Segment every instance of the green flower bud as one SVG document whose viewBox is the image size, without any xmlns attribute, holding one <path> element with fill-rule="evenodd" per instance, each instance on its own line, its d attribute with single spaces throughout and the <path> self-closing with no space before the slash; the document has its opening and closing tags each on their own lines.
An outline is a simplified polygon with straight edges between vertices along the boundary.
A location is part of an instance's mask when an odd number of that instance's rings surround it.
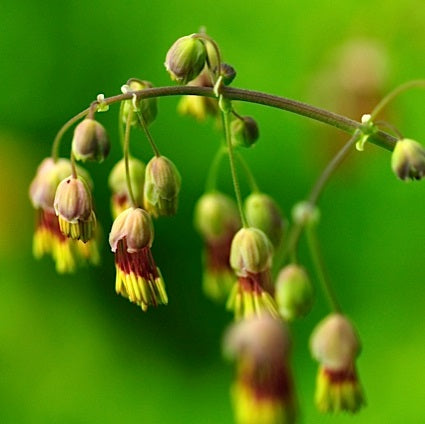
<svg viewBox="0 0 425 424">
<path fill-rule="evenodd" d="M 108 136 L 104 127 L 98 122 L 90 118 L 86 118 L 78 124 L 75 129 L 72 144 L 72 151 L 76 159 L 84 161 L 89 160 L 101 162 L 106 158 L 110 150 L 110 144 Z"/>
<path fill-rule="evenodd" d="M 231 131 L 232 145 L 235 147 L 250 147 L 258 140 L 259 136 L 259 129 L 257 123 L 252 117 L 246 116 L 241 118 L 243 119 L 238 118 L 232 121 L 231 126 Z"/>
<path fill-rule="evenodd" d="M 148 212 L 140 208 L 129 208 L 120 213 L 113 223 L 109 238 L 110 247 L 114 253 L 117 249 L 119 241 L 124 239 L 126 240 L 127 252 L 134 253 L 146 247 L 150 248 L 153 242 L 154 232 L 152 220 Z"/>
<path fill-rule="evenodd" d="M 200 74 L 205 65 L 207 56 L 207 51 L 205 45 L 201 39 L 197 38 L 193 35 L 181 37 L 170 48 L 166 56 L 165 66 L 171 77 L 174 80 L 181 84 L 186 84 Z"/>
<path fill-rule="evenodd" d="M 282 269 L 277 277 L 275 293 L 275 297 L 281 314 L 284 319 L 290 321 L 308 314 L 311 309 L 313 302 L 313 288 L 306 272 L 304 268 L 295 264 L 290 264 Z"/>
<path fill-rule="evenodd" d="M 237 275 L 245 276 L 249 274 L 256 274 L 265 271 L 270 268 L 272 262 L 273 250 L 273 246 L 265 234 L 259 229 L 249 227 L 251 228 L 243 228 L 237 232 L 232 241 L 230 257 L 230 263 Z"/>
<path fill-rule="evenodd" d="M 221 69 L 220 74 L 222 76 L 222 80 L 225 85 L 228 85 L 232 83 L 236 76 L 236 70 L 230 65 L 226 63 L 222 63 L 221 65 Z"/>
<path fill-rule="evenodd" d="M 419 143 L 410 139 L 402 139 L 397 142 L 392 154 L 391 163 L 393 172 L 402 180 L 414 179 L 419 180 L 423 178 L 425 174 L 425 148 Z"/>
<path fill-rule="evenodd" d="M 236 231 L 240 226 L 240 221 L 238 209 L 234 200 L 230 197 L 222 193 L 216 192 L 205 194 L 199 199 L 195 207 L 195 212 L 194 223 L 195 227 L 202 236 L 204 238 L 210 241 L 216 241 L 228 236 L 229 232 Z"/>
<path fill-rule="evenodd" d="M 181 185 L 181 177 L 175 165 L 167 158 L 162 156 L 152 158 L 146 168 L 144 191 L 144 205 L 146 210 L 156 217 L 173 215 L 176 213 L 178 205 L 178 196 Z"/>
<path fill-rule="evenodd" d="M 59 224 L 62 233 L 71 238 L 85 242 L 91 239 L 95 227 L 96 219 L 93 211 L 91 194 L 86 182 L 80 177 L 74 178 L 70 176 L 60 183 L 57 188 L 54 203 L 55 212 L 58 216 Z"/>
<path fill-rule="evenodd" d="M 310 345 L 312 356 L 322 365 L 327 369 L 334 370 L 339 370 L 352 367 L 353 364 L 360 351 L 360 342 L 356 332 L 350 321 L 344 316 L 338 313 L 334 313 L 329 315 L 318 324 L 312 334 L 310 340 Z"/>
<path fill-rule="evenodd" d="M 137 99 L 136 106 L 140 111 L 146 124 L 149 125 L 154 121 L 157 115 L 157 98 L 148 98 L 146 99 Z M 123 102 L 122 115 L 122 122 L 125 124 L 127 121 L 129 112 L 133 110 L 133 114 L 129 123 L 134 126 L 140 125 L 139 120 L 137 114 L 134 110 L 133 100 L 127 100 Z M 130 89 L 134 91 L 138 91 L 154 87 L 152 83 L 148 81 L 144 81 L 136 79 L 130 79 L 127 84 Z"/>
<path fill-rule="evenodd" d="M 281 243 L 283 237 L 284 221 L 280 208 L 270 196 L 260 193 L 254 193 L 246 198 L 244 205 L 245 212 L 248 223 L 251 227 L 258 228 L 264 232 L 272 243 L 276 249 Z"/>
<path fill-rule="evenodd" d="M 292 217 L 295 223 L 302 226 L 308 226 L 315 225 L 319 222 L 320 218 L 320 212 L 318 208 L 307 201 L 302 201 L 295 204 L 292 210 Z"/>
</svg>

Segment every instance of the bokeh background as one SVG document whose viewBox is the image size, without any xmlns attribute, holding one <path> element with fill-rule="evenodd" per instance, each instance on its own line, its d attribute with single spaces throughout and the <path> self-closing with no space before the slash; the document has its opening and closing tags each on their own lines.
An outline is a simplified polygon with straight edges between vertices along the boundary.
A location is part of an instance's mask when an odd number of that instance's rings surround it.
<svg viewBox="0 0 425 424">
<path fill-rule="evenodd" d="M 114 293 L 114 264 L 106 241 L 102 246 L 103 262 L 98 268 L 80 270 L 73 276 L 57 276 L 50 258 L 35 262 L 31 253 L 33 214 L 27 192 L 38 163 L 47 155 L 57 129 L 99 94 L 114 95 L 129 77 L 148 79 L 159 85 L 171 84 L 162 64 L 167 50 L 176 38 L 194 32 L 203 24 L 220 45 L 225 59 L 239 71 L 234 85 L 297 98 L 359 118 L 381 94 L 407 80 L 424 77 L 425 30 L 425 6 L 422 0 L 382 1 L 244 1 L 161 2 L 121 0 L 59 1 L 2 0 L 0 6 L 0 196 L 0 423 L 232 423 L 229 390 L 234 368 L 221 358 L 221 336 L 232 316 L 203 297 L 201 289 L 200 241 L 192 226 L 192 207 L 203 191 L 206 169 L 221 137 L 211 122 L 201 124 L 175 113 L 177 98 L 160 99 L 160 115 L 151 130 L 163 152 L 177 163 L 184 180 L 178 216 L 157 221 L 154 254 L 167 282 L 170 305 L 145 313 Z M 358 367 L 369 405 L 356 416 L 320 416 L 312 404 L 316 367 L 308 351 L 308 336 L 316 322 L 328 312 L 320 290 L 312 315 L 292 326 L 294 342 L 293 363 L 302 413 L 300 423 L 425 423 L 425 375 L 424 290 L 425 200 L 424 183 L 403 184 L 391 174 L 389 152 L 369 145 L 363 153 L 355 152 L 329 185 L 321 201 L 322 218 L 319 230 L 328 271 L 346 313 L 355 321 L 364 345 Z M 282 111 L 240 103 L 239 112 L 256 116 L 262 130 L 259 144 L 244 154 L 264 191 L 274 195 L 288 216 L 293 203 L 303 198 L 330 155 L 346 137 L 339 132 Z M 98 118 L 108 128 L 114 144 L 110 157 L 100 166 L 87 166 L 93 176 L 99 218 L 107 235 L 111 224 L 106 176 L 121 155 L 116 130 L 117 106 Z M 386 114 L 410 138 L 425 141 L 425 92 L 417 90 L 400 97 Z M 147 161 L 151 154 L 141 133 L 134 133 L 133 150 Z M 232 193 L 227 166 L 222 166 L 221 188 Z M 68 155 L 71 133 L 64 138 L 61 152 Z M 309 258 L 302 241 L 300 258 L 310 268 Z"/>
</svg>

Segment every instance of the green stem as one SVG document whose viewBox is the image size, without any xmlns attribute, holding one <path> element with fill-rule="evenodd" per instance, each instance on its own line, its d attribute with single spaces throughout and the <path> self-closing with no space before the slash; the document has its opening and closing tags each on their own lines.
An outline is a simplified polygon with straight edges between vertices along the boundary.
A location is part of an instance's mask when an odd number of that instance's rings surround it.
<svg viewBox="0 0 425 424">
<path fill-rule="evenodd" d="M 325 185 L 328 181 L 330 177 L 351 151 L 355 144 L 361 132 L 356 131 L 350 139 L 343 146 L 332 159 L 328 164 L 317 180 L 312 189 L 308 197 L 308 201 L 312 206 L 316 205 Z"/>
<path fill-rule="evenodd" d="M 223 122 L 224 126 L 226 142 L 227 146 L 231 172 L 234 188 L 236 198 L 242 225 L 246 229 L 248 226 L 247 221 L 244 213 L 243 208 L 242 200 L 239 183 L 236 170 L 234 156 L 233 148 L 231 140 L 230 127 L 229 116 L 230 112 L 222 111 Z"/>
<path fill-rule="evenodd" d="M 120 143 L 122 148 L 124 148 L 124 131 L 123 116 L 124 106 L 124 102 L 121 102 L 120 105 L 119 113 L 118 118 L 118 125 L 119 137 Z"/>
<path fill-rule="evenodd" d="M 76 162 L 75 157 L 72 151 L 71 152 L 70 158 L 71 164 L 71 174 L 73 179 L 77 179 L 78 177 L 77 169 L 76 166 Z"/>
<path fill-rule="evenodd" d="M 130 139 L 131 123 L 133 112 L 130 108 L 127 118 L 125 127 L 124 140 L 123 152 L 124 156 L 125 168 L 126 178 L 126 182 L 129 196 L 132 207 L 136 208 L 138 206 L 135 199 L 132 188 L 130 175 L 129 162 L 129 143 Z"/>
<path fill-rule="evenodd" d="M 85 117 L 89 112 L 91 108 L 87 108 L 67 121 L 61 128 L 56 135 L 52 145 L 51 156 L 55 162 L 58 160 L 60 143 L 63 136 L 69 128 L 81 119 Z"/>
<path fill-rule="evenodd" d="M 143 116 L 142 112 L 138 111 L 137 112 L 137 116 L 140 124 L 145 134 L 154 153 L 156 157 L 160 157 L 161 155 L 158 148 L 155 143 L 151 134 L 148 128 L 146 121 Z"/>
<path fill-rule="evenodd" d="M 371 114 L 371 120 L 373 121 L 382 110 L 392 101 L 398 96 L 404 92 L 412 88 L 419 87 L 425 87 L 425 80 L 413 80 L 400 85 L 384 97 L 377 105 L 373 110 Z"/>
<path fill-rule="evenodd" d="M 240 153 L 236 152 L 235 154 L 240 164 L 243 169 L 246 176 L 247 177 L 249 186 L 252 192 L 260 192 L 260 191 L 259 187 L 251 170 L 246 162 Z"/>
<path fill-rule="evenodd" d="M 225 146 L 220 146 L 220 147 L 217 151 L 211 163 L 206 181 L 205 190 L 207 192 L 211 192 L 216 190 L 217 179 L 218 175 L 219 166 L 223 157 L 227 150 Z"/>
<path fill-rule="evenodd" d="M 317 276 L 322 288 L 324 294 L 328 302 L 330 308 L 335 312 L 341 312 L 341 308 L 338 302 L 335 294 L 326 275 L 322 258 L 321 253 L 319 248 L 319 244 L 315 228 L 309 227 L 306 231 L 307 240 L 309 249 Z"/>
</svg>

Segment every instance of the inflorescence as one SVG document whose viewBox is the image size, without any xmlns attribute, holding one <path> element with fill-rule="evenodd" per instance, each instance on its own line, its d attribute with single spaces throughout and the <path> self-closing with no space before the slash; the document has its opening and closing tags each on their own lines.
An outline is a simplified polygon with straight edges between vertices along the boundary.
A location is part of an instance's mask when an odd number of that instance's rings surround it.
<svg viewBox="0 0 425 424">
<path fill-rule="evenodd" d="M 119 128 L 123 157 L 112 169 L 108 183 L 111 190 L 111 212 L 114 219 L 109 239 L 116 266 L 116 292 L 145 310 L 169 303 L 164 281 L 151 253 L 154 236 L 154 219 L 177 213 L 181 178 L 174 163 L 160 152 L 148 128 L 157 116 L 157 95 L 184 94 L 178 106 L 179 112 L 201 120 L 211 117 L 222 126 L 225 141 L 218 150 L 207 177 L 206 190 L 195 205 L 194 224 L 204 243 L 202 258 L 204 267 L 203 286 L 205 294 L 215 301 L 225 303 L 234 314 L 236 322 L 227 331 L 224 341 L 224 352 L 237 363 L 236 380 L 231 389 L 236 422 L 240 424 L 262 424 L 295 423 L 298 409 L 290 363 L 291 339 L 288 323 L 309 314 L 314 302 L 314 290 L 307 269 L 298 263 L 297 252 L 298 241 L 305 232 L 318 279 L 329 302 L 330 312 L 313 331 L 310 344 L 311 354 L 319 363 L 315 396 L 316 407 L 322 412 L 358 411 L 366 402 L 357 371 L 356 360 L 360 352 L 359 336 L 350 320 L 343 312 L 325 275 L 318 247 L 316 229 L 320 216 L 317 203 L 320 194 L 334 170 L 355 146 L 361 151 L 369 140 L 393 149 L 391 165 L 394 172 L 401 180 L 420 179 L 425 176 L 425 149 L 419 142 L 402 137 L 397 130 L 395 137 L 381 131 L 375 117 L 396 95 L 413 86 L 425 86 L 423 81 L 408 83 L 392 92 L 369 114 L 364 115 L 360 123 L 301 103 L 264 94 L 227 88 L 237 75 L 235 69 L 222 61 L 220 49 L 212 38 L 203 32 L 179 38 L 171 47 L 166 56 L 165 66 L 172 79 L 187 88 L 178 92 L 171 87 L 155 93 L 151 82 L 132 78 L 121 89 L 123 94 L 108 98 L 100 94 L 90 107 L 73 118 L 60 130 L 54 142 L 51 156 L 42 161 L 31 184 L 30 197 L 36 212 L 36 225 L 33 242 L 34 257 L 51 256 L 59 273 L 71 273 L 81 264 L 99 264 L 98 245 L 100 234 L 91 193 L 93 184 L 88 172 L 75 163 L 89 161 L 102 162 L 109 153 L 110 141 L 106 130 L 95 118 L 96 113 L 107 111 L 112 103 L 120 103 Z M 321 120 L 351 133 L 351 138 L 330 162 L 306 199 L 294 206 L 290 228 L 277 202 L 259 188 L 252 173 L 238 151 L 252 147 L 259 138 L 259 127 L 254 118 L 239 115 L 232 102 L 235 98 L 281 108 Z M 130 153 L 130 135 L 133 128 L 143 129 L 154 156 L 146 165 Z M 217 189 L 218 166 L 225 155 L 229 158 L 235 197 L 230 196 Z M 63 134 L 77 121 L 69 159 L 58 157 L 58 147 Z M 243 201 L 240 193 L 237 164 L 243 169 L 252 193 Z"/>
</svg>

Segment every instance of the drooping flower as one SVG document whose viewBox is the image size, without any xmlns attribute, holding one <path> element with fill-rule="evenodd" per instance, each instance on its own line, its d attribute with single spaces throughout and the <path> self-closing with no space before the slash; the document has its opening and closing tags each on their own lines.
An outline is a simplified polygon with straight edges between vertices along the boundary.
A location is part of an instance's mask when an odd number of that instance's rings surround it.
<svg viewBox="0 0 425 424">
<path fill-rule="evenodd" d="M 94 229 L 96 224 L 96 218 L 93 210 L 91 194 L 85 181 L 80 177 L 69 176 L 60 182 L 57 188 L 54 203 L 55 212 L 58 216 L 60 229 L 64 235 L 76 240 L 81 240 L 85 243 L 92 238 Z"/>
<path fill-rule="evenodd" d="M 296 419 L 296 399 L 292 375 L 290 368 L 290 342 L 289 331 L 282 321 L 266 315 L 259 317 L 253 317 L 236 323 L 228 330 L 224 342 L 224 350 L 226 355 L 235 359 L 237 364 L 237 372 L 236 381 L 232 388 L 232 398 L 236 424 L 293 424 Z"/>
<path fill-rule="evenodd" d="M 332 313 L 317 325 L 310 339 L 310 344 L 312 355 L 320 364 L 316 385 L 315 402 L 318 409 L 322 412 L 337 412 L 341 411 L 356 412 L 365 404 L 363 391 L 357 375 L 355 361 L 360 351 L 360 343 L 356 332 L 350 321 L 344 316 L 338 313 Z"/>
<path fill-rule="evenodd" d="M 275 317 L 279 316 L 277 306 L 272 296 L 273 290 L 271 279 L 270 270 L 273 253 L 273 248 L 271 243 L 265 234 L 261 230 L 254 228 L 243 228 L 237 232 L 232 241 L 230 257 L 230 263 L 238 278 L 231 292 L 227 303 L 227 307 L 235 312 L 235 319 L 247 318 L 254 314 L 260 315 L 266 312 Z"/>
<path fill-rule="evenodd" d="M 203 286 L 204 292 L 210 297 L 215 300 L 223 300 L 227 298 L 234 283 L 235 277 L 234 273 L 230 265 L 230 248 L 233 237 L 241 225 L 237 206 L 234 200 L 225 194 L 218 192 L 211 192 L 203 195 L 198 201 L 195 208 L 195 216 L 194 223 L 196 228 L 204 240 L 204 250 L 203 255 L 204 263 Z"/>
<path fill-rule="evenodd" d="M 117 293 L 127 298 L 138 305 L 145 311 L 150 306 L 156 306 L 160 304 L 167 304 L 168 300 L 163 279 L 159 269 L 156 265 L 151 252 L 151 247 L 154 236 L 152 220 L 148 212 L 140 208 L 130 208 L 122 212 L 114 221 L 109 238 L 109 242 L 112 250 L 115 254 L 116 274 L 116 281 L 115 288 Z"/>
<path fill-rule="evenodd" d="M 108 181 L 109 186 L 112 192 L 111 205 L 112 215 L 114 219 L 122 212 L 130 207 L 131 203 L 127 184 L 124 159 L 122 159 L 118 162 L 117 162 L 111 171 Z M 142 205 L 143 201 L 143 190 L 145 174 L 145 164 L 136 158 L 130 157 L 129 160 L 129 171 L 131 187 L 135 200 L 138 205 Z"/>
<path fill-rule="evenodd" d="M 155 217 L 162 216 L 168 216 L 173 215 L 177 212 L 178 204 L 178 197 L 181 186 L 181 177 L 179 172 L 173 162 L 164 156 L 159 156 L 151 159 L 148 163 L 146 167 L 144 190 L 144 208 Z"/>
<path fill-rule="evenodd" d="M 410 179 L 421 180 L 425 175 L 425 148 L 419 143 L 417 141 L 405 138 L 398 141 L 395 146 L 392 156 L 391 161 L 392 170 L 399 179 L 406 181 Z"/>
<path fill-rule="evenodd" d="M 65 236 L 60 229 L 59 222 L 54 209 L 54 199 L 57 187 L 61 180 L 71 173 L 71 164 L 69 160 L 65 159 L 59 159 L 55 162 L 52 158 L 45 158 L 38 168 L 36 175 L 31 184 L 30 189 L 30 198 L 33 205 L 36 210 L 36 221 L 33 242 L 33 253 L 36 258 L 40 258 L 46 255 L 51 255 L 55 262 L 57 272 L 62 273 L 67 273 L 75 271 L 76 267 L 87 263 L 95 265 L 99 263 L 98 241 L 99 231 L 96 231 L 96 235 L 89 241 L 85 244 L 81 241 L 77 240 L 73 240 Z M 83 175 L 86 181 L 90 181 L 88 174 L 81 168 L 77 167 L 78 175 Z"/>
</svg>

